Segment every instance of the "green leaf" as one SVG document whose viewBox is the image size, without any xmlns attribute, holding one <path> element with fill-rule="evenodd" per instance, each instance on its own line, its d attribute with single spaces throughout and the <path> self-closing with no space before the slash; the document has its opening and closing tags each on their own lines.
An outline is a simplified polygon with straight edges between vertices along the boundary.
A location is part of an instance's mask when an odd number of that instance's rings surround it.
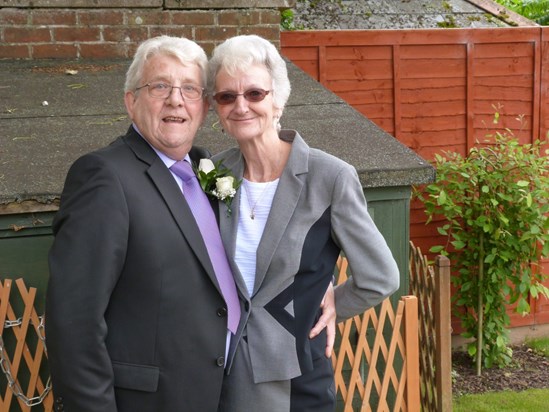
<svg viewBox="0 0 549 412">
<path fill-rule="evenodd" d="M 528 314 L 530 311 L 530 307 L 526 300 L 522 298 L 518 301 L 516 312 L 521 314 L 524 315 Z"/>
<path fill-rule="evenodd" d="M 444 248 L 444 246 L 438 245 L 439 246 L 434 246 L 429 249 L 430 252 L 433 253 L 440 253 Z"/>
<path fill-rule="evenodd" d="M 437 204 L 440 206 L 445 204 L 447 201 L 447 197 L 446 192 L 442 190 L 439 195 L 437 200 Z"/>
<path fill-rule="evenodd" d="M 472 357 L 474 357 L 477 352 L 477 350 L 475 346 L 473 345 L 469 345 L 468 350 L 468 354 Z"/>
<path fill-rule="evenodd" d="M 445 227 L 437 227 L 437 230 L 439 234 L 446 236 L 448 235 L 448 233 Z"/>
</svg>

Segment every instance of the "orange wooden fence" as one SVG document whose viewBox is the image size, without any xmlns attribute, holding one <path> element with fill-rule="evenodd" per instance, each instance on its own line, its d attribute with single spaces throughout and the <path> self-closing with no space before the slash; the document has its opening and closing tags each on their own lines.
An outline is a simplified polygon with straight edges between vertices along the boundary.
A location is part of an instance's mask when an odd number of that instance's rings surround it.
<svg viewBox="0 0 549 412">
<path fill-rule="evenodd" d="M 17 292 L 13 290 L 12 280 L 7 279 L 0 283 L 0 364 L 3 376 L 0 376 L 0 412 L 15 411 L 13 402 L 16 398 L 20 411 L 27 412 L 34 406 L 33 410 L 51 411 L 53 403 L 49 374 L 46 368 L 46 352 L 44 342 L 44 326 L 43 317 L 38 316 L 34 307 L 36 288 L 26 288 L 23 279 L 16 280 Z M 21 313 L 20 317 L 16 313 Z"/>
<path fill-rule="evenodd" d="M 281 32 L 281 51 L 291 61 L 400 141 L 428 160 L 445 150 L 457 151 L 463 154 L 493 131 L 509 127 L 523 143 L 546 137 L 549 127 L 549 27 L 519 27 L 521 28 L 467 29 L 297 31 Z M 426 226 L 426 218 L 423 207 L 418 201 L 412 201 L 410 217 L 410 235 L 414 243 L 427 252 L 433 244 L 443 244 L 436 229 L 437 222 Z M 549 323 L 549 303 L 547 299 L 531 299 L 532 313 L 526 317 L 509 310 L 512 327 Z M 499 126 L 492 123 L 496 110 L 501 114 Z M 544 261 L 542 270 L 549 275 L 549 261 Z M 459 322 L 454 318 L 454 329 L 459 330 Z"/>
<path fill-rule="evenodd" d="M 395 312 L 388 298 L 379 308 L 373 308 L 338 325 L 338 343 L 333 359 L 336 381 L 336 389 L 341 401 L 339 406 L 342 411 L 419 411 L 420 400 L 419 381 L 418 324 L 417 299 L 411 296 L 401 298 Z M 0 331 L 0 362 L 3 374 L 0 378 L 0 412 L 14 411 L 13 407 L 19 406 L 18 411 L 42 410 L 48 412 L 52 411 L 53 399 L 47 365 L 43 320 L 34 310 L 35 288 L 26 288 L 22 279 L 16 281 L 18 292 L 12 291 L 12 281 L 7 279 L 0 283 L 0 321 L 4 326 Z M 343 282 L 347 277 L 347 260 L 341 257 L 338 263 L 338 281 Z M 4 345 L 8 332 L 13 335 L 8 345 Z M 22 315 L 18 317 L 16 308 L 21 309 Z"/>
<path fill-rule="evenodd" d="M 347 412 L 360 411 L 420 411 L 417 299 L 413 296 L 405 296 L 400 299 L 395 312 L 389 299 L 384 300 L 380 307 L 371 309 L 362 314 L 339 324 L 336 349 L 333 358 L 337 392 L 342 400 L 340 410 Z M 347 259 L 340 257 L 337 264 L 338 272 L 338 285 L 347 279 Z"/>
<path fill-rule="evenodd" d="M 409 270 L 410 280 L 410 293 L 418 298 L 419 317 L 420 366 L 421 400 L 422 412 L 452 412 L 452 368 L 450 312 L 450 263 L 448 258 L 440 255 L 436 257 L 434 265 L 430 265 L 420 249 L 410 242 Z"/>
</svg>

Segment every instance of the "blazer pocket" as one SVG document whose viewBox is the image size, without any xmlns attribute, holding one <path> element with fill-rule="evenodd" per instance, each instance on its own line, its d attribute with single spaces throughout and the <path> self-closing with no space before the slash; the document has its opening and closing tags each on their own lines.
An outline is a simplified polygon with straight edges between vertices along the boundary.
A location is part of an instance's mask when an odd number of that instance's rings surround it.
<svg viewBox="0 0 549 412">
<path fill-rule="evenodd" d="M 309 340 L 310 345 L 311 349 L 311 354 L 312 360 L 316 360 L 320 358 L 325 358 L 325 350 L 327 341 L 327 337 L 326 328 L 324 328 L 317 336 Z"/>
<path fill-rule="evenodd" d="M 123 363 L 114 361 L 112 362 L 114 374 L 114 386 L 120 388 L 150 392 L 156 392 L 158 387 L 159 375 L 159 367 L 146 365 L 133 364 Z"/>
</svg>

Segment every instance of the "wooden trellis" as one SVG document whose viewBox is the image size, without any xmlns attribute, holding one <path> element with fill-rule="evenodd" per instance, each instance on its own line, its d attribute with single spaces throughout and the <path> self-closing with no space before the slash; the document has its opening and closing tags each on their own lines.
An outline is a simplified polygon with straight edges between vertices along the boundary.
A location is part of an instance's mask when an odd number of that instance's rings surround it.
<svg viewBox="0 0 549 412">
<path fill-rule="evenodd" d="M 415 296 L 405 296 L 400 299 L 395 311 L 389 299 L 360 315 L 339 324 L 336 349 L 333 358 L 337 394 L 340 398 L 339 409 L 346 412 L 363 411 L 420 411 L 418 325 L 418 302 Z M 34 307 L 36 288 L 26 288 L 22 279 L 18 279 L 16 283 L 19 294 L 13 293 L 11 280 L 0 281 L 0 321 L 4 326 L 0 331 L 0 362 L 5 380 L 0 375 L 0 412 L 14 411 L 10 407 L 16 403 L 22 412 L 29 412 L 33 406 L 47 412 L 52 411 L 53 399 L 48 371 L 43 371 L 47 353 L 44 340 L 43 318 L 38 316 Z M 337 263 L 338 284 L 347 280 L 347 260 L 341 256 Z M 18 317 L 10 300 L 20 299 L 22 308 L 22 315 Z M 4 345 L 9 333 L 13 345 Z M 27 375 L 22 384 L 21 374 Z"/>
<path fill-rule="evenodd" d="M 451 356 L 450 263 L 447 257 L 437 256 L 433 266 L 429 265 L 426 257 L 410 241 L 410 257 L 409 262 L 410 284 L 410 293 L 417 297 L 419 302 L 420 375 L 421 385 L 421 398 L 422 410 L 426 412 L 452 412 Z"/>
<path fill-rule="evenodd" d="M 342 411 L 348 412 L 361 411 L 419 411 L 420 406 L 417 299 L 413 296 L 404 296 L 399 300 L 396 312 L 388 298 L 379 307 L 368 310 L 363 314 L 350 319 L 338 325 L 337 343 L 333 359 L 337 392 L 342 402 Z M 347 280 L 347 259 L 340 257 L 337 264 L 338 276 L 338 284 Z"/>
<path fill-rule="evenodd" d="M 0 282 L 0 347 L 0 365 L 2 373 L 0 375 L 0 412 L 14 411 L 18 403 L 20 411 L 24 412 L 42 410 L 46 412 L 52 411 L 53 399 L 49 377 L 49 372 L 46 368 L 46 351 L 44 333 L 44 319 L 37 315 L 34 305 L 36 294 L 36 288 L 27 289 L 22 278 L 15 281 L 18 293 L 14 290 L 12 280 L 6 279 Z M 16 315 L 16 310 L 22 307 L 20 316 Z"/>
</svg>

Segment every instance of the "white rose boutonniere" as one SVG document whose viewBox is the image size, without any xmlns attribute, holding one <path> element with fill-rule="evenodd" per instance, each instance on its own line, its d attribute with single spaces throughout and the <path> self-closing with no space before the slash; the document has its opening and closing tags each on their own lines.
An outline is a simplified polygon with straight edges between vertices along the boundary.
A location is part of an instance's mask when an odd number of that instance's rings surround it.
<svg viewBox="0 0 549 412">
<path fill-rule="evenodd" d="M 198 167 L 195 171 L 199 182 L 203 191 L 210 197 L 223 201 L 227 206 L 227 214 L 231 215 L 231 204 L 235 194 L 242 181 L 238 181 L 230 174 L 230 170 L 221 166 L 222 160 L 219 161 L 214 164 L 210 159 L 201 159 L 199 163 Z"/>
</svg>

